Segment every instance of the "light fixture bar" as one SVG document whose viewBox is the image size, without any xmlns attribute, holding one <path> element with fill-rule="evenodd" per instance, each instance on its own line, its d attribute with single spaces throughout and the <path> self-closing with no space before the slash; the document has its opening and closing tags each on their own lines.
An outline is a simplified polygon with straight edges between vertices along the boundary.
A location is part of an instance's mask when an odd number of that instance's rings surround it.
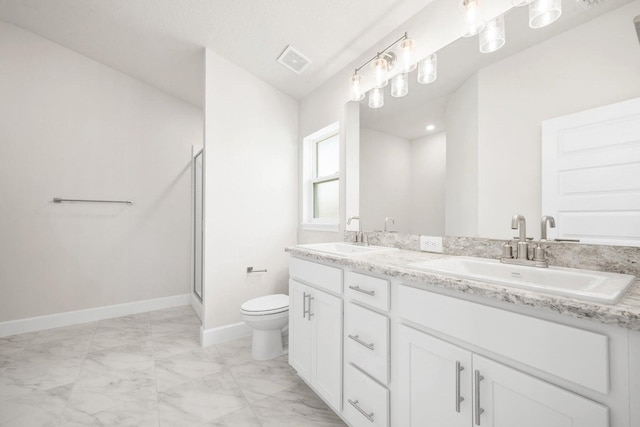
<svg viewBox="0 0 640 427">
<path fill-rule="evenodd" d="M 370 59 L 359 67 L 355 68 L 355 73 L 357 73 L 362 69 L 373 61 L 378 58 L 390 49 L 400 42 L 406 39 L 408 39 L 408 35 L 405 31 L 404 35 L 395 41 L 391 43 L 391 44 L 381 51 L 377 52 L 377 54 Z"/>
</svg>

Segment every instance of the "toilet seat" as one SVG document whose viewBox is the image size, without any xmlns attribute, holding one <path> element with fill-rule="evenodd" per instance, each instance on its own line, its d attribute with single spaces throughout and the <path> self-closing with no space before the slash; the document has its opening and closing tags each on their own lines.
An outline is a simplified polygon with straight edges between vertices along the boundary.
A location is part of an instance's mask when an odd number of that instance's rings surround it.
<svg viewBox="0 0 640 427">
<path fill-rule="evenodd" d="M 254 316 L 258 316 L 281 313 L 288 311 L 289 307 L 289 296 L 282 294 L 275 294 L 256 298 L 245 302 L 241 306 L 241 312 L 246 315 Z"/>
</svg>

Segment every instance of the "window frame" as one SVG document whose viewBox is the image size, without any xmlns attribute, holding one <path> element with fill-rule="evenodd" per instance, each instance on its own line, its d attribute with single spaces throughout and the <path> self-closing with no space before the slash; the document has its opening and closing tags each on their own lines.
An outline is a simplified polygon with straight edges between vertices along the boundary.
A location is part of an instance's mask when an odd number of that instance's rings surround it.
<svg viewBox="0 0 640 427">
<path fill-rule="evenodd" d="M 321 142 L 338 135 L 338 164 L 340 168 L 340 143 L 339 122 L 335 122 L 303 138 L 303 189 L 302 193 L 303 205 L 303 215 L 302 228 L 307 230 L 328 231 L 339 231 L 339 212 L 337 218 L 318 218 L 314 217 L 315 212 L 314 208 L 315 198 L 315 184 L 337 180 L 340 189 L 340 171 L 330 175 L 319 177 L 317 175 L 317 145 Z M 340 190 L 339 188 L 338 199 L 338 206 L 340 206 Z"/>
</svg>

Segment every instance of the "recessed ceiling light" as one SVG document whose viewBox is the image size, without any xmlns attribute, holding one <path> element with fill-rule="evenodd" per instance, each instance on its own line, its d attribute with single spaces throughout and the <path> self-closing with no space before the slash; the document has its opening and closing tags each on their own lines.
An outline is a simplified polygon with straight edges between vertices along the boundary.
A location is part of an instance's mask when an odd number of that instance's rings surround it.
<svg viewBox="0 0 640 427">
<path fill-rule="evenodd" d="M 426 130 L 429 131 L 433 131 L 435 129 L 435 125 L 431 124 L 430 124 L 426 126 Z"/>
</svg>

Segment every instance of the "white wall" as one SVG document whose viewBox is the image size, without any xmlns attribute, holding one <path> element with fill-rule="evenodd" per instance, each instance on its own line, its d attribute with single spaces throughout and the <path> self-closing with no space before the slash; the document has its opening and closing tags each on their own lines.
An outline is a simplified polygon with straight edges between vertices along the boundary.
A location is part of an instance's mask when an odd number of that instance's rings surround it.
<svg viewBox="0 0 640 427">
<path fill-rule="evenodd" d="M 296 243 L 296 227 L 298 215 L 298 187 L 297 102 L 264 82 L 211 51 L 206 50 L 205 136 L 205 227 L 204 250 L 204 304 L 205 314 L 204 329 L 212 329 L 241 321 L 240 305 L 248 299 L 272 293 L 288 293 L 288 256 L 284 251 L 285 247 Z M 246 274 L 248 265 L 259 269 L 268 268 L 268 273 Z"/>
<path fill-rule="evenodd" d="M 436 134 L 427 136 L 411 141 L 410 157 L 411 161 L 410 192 L 410 203 L 409 207 L 410 221 L 409 230 L 413 230 L 414 234 L 422 234 L 438 236 L 444 235 L 445 227 L 445 205 L 447 137 L 445 131 Z"/>
<path fill-rule="evenodd" d="M 298 173 L 300 181 L 303 175 L 302 166 L 302 142 L 305 137 L 335 122 L 339 122 L 340 136 L 341 175 L 340 184 L 340 230 L 336 232 L 305 230 L 301 227 L 303 216 L 302 205 L 298 209 L 298 219 L 297 242 L 302 243 L 343 241 L 343 232 L 345 225 L 342 221 L 348 216 L 358 215 L 358 212 L 346 213 L 346 188 L 347 175 L 346 166 L 348 162 L 346 158 L 347 150 L 346 144 L 347 134 L 357 138 L 357 128 L 359 128 L 359 114 L 356 103 L 347 110 L 346 106 L 347 100 L 343 93 L 345 91 L 344 84 L 340 85 L 339 73 L 299 102 L 299 116 L 297 140 L 299 145 L 299 157 L 298 162 L 300 166 Z M 300 200 L 302 200 L 302 188 L 298 189 Z M 351 126 L 351 131 L 347 131 L 347 126 Z M 350 119 L 347 121 L 347 113 Z"/>
<path fill-rule="evenodd" d="M 539 237 L 539 218 L 545 213 L 540 211 L 540 159 L 541 121 L 548 119 L 640 96 L 640 48 L 632 20 L 640 13 L 640 1 L 634 1 L 611 12 L 479 71 L 479 111 L 480 117 L 478 163 L 478 235 L 483 237 L 508 238 L 513 235 L 510 229 L 510 219 L 513 214 L 522 213 L 528 219 L 530 236 Z"/>
<path fill-rule="evenodd" d="M 0 241 L 0 321 L 4 321 L 189 293 L 190 283 L 190 146 L 202 142 L 202 114 L 200 110 L 101 64 L 19 28 L 0 22 Z M 132 206 L 114 205 L 52 204 L 53 196 L 73 198 L 128 199 L 135 201 Z"/>
<path fill-rule="evenodd" d="M 446 146 L 446 132 L 426 136 L 412 141 L 368 128 L 360 128 L 360 206 L 362 223 L 364 231 L 384 230 L 384 217 L 393 217 L 396 224 L 389 224 L 389 230 L 405 233 L 433 235 L 444 235 L 445 218 Z"/>
<path fill-rule="evenodd" d="M 384 217 L 393 217 L 396 224 L 389 224 L 391 230 L 408 233 L 410 229 L 411 216 L 410 212 L 411 192 L 411 141 L 399 137 L 367 128 L 360 128 L 360 218 L 363 231 L 384 230 Z"/>
</svg>

